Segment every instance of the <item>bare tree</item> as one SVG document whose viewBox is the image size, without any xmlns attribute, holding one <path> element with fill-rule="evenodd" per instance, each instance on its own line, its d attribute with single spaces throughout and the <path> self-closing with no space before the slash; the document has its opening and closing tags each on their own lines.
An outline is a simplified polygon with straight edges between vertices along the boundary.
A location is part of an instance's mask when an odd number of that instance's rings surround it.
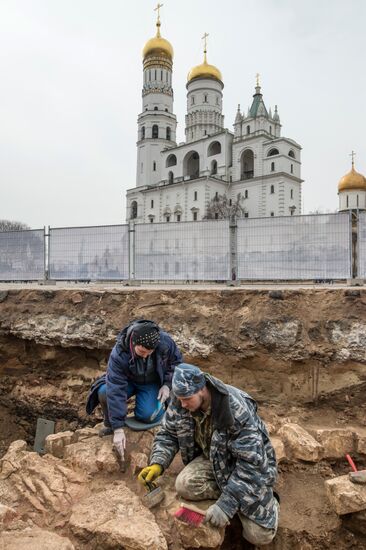
<svg viewBox="0 0 366 550">
<path fill-rule="evenodd" d="M 0 219 L 0 231 L 13 231 L 30 229 L 30 227 L 22 222 Z"/>
<path fill-rule="evenodd" d="M 242 204 L 242 197 L 241 193 L 238 193 L 235 200 L 229 199 L 226 194 L 220 195 L 213 197 L 207 207 L 206 214 L 203 219 L 230 219 L 239 218 L 243 217 L 246 211 Z"/>
</svg>

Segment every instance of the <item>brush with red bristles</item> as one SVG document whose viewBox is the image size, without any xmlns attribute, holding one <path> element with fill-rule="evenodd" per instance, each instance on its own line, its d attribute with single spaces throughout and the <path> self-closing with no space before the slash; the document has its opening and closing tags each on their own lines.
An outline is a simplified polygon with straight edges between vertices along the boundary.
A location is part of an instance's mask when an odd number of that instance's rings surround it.
<svg viewBox="0 0 366 550">
<path fill-rule="evenodd" d="M 197 528 L 203 521 L 205 517 L 206 512 L 199 507 L 189 502 L 181 502 L 180 507 L 174 514 L 175 517 L 181 521 Z"/>
</svg>

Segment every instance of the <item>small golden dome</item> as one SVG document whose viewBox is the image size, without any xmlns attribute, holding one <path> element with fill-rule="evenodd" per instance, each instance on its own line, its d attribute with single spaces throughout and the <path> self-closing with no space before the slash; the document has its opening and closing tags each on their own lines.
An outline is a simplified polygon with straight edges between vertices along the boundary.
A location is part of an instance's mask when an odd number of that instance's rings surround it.
<svg viewBox="0 0 366 550">
<path fill-rule="evenodd" d="M 352 163 L 352 168 L 350 172 L 343 176 L 339 182 L 338 187 L 338 192 L 349 190 L 366 190 L 366 178 L 361 174 L 355 171 L 353 164 Z"/>
<path fill-rule="evenodd" d="M 173 48 L 169 41 L 161 37 L 160 32 L 160 21 L 158 21 L 156 25 L 157 25 L 157 31 L 156 36 L 147 41 L 143 49 L 142 55 L 144 60 L 148 55 L 154 55 L 166 57 L 172 61 L 174 53 Z"/>
<path fill-rule="evenodd" d="M 209 65 L 206 60 L 203 63 L 192 68 L 188 74 L 187 79 L 188 83 L 194 79 L 199 78 L 209 78 L 218 80 L 222 82 L 222 74 L 218 68 L 210 64 Z"/>
</svg>

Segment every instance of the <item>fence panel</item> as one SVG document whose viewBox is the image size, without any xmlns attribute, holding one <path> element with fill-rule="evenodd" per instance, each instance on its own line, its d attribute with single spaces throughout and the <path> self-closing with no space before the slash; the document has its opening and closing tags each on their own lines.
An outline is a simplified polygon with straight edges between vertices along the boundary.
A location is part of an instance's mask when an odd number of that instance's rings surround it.
<svg viewBox="0 0 366 550">
<path fill-rule="evenodd" d="M 227 280 L 229 276 L 229 223 L 225 220 L 187 222 L 156 224 L 136 224 L 135 229 L 135 278 L 142 280 Z"/>
<path fill-rule="evenodd" d="M 238 220 L 238 278 L 256 280 L 276 280 L 343 279 L 351 277 L 351 252 L 350 223 L 349 212 L 335 214 L 309 215 L 304 216 L 248 219 Z"/>
<path fill-rule="evenodd" d="M 366 278 L 366 212 L 358 212 L 358 219 L 358 263 L 357 272 L 359 278 Z"/>
<path fill-rule="evenodd" d="M 67 280 L 123 280 L 129 278 L 129 248 L 128 225 L 68 228 L 54 228 L 49 230 L 49 275 L 50 279 Z"/>
<path fill-rule="evenodd" d="M 45 270 L 45 240 L 44 229 L 40 230 L 32 230 L 8 231 L 0 232 L 0 281 L 15 281 L 38 280 L 44 278 Z"/>
</svg>

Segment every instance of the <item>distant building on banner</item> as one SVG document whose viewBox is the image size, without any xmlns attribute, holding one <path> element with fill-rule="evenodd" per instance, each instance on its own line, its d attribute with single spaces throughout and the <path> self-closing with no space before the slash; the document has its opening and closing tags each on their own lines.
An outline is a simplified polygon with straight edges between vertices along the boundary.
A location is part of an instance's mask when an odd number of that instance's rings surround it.
<svg viewBox="0 0 366 550">
<path fill-rule="evenodd" d="M 173 49 L 170 43 L 160 35 L 161 22 L 158 14 L 156 36 L 148 40 L 143 50 L 143 73 L 142 110 L 138 118 L 136 187 L 127 190 L 127 221 L 134 220 L 138 223 L 196 221 L 208 218 L 222 218 L 221 209 L 215 209 L 215 202 L 225 200 L 228 205 L 239 203 L 240 216 L 252 218 L 301 214 L 301 146 L 294 140 L 281 136 L 281 125 L 277 105 L 273 111 L 265 106 L 258 76 L 251 106 L 245 114 L 238 105 L 233 132 L 224 127 L 223 102 L 223 78 L 219 69 L 207 61 L 207 34 L 204 35 L 203 62 L 190 70 L 187 79 L 187 113 L 185 117 L 185 142 L 177 144 L 176 139 L 177 122 L 173 107 Z"/>
</svg>

